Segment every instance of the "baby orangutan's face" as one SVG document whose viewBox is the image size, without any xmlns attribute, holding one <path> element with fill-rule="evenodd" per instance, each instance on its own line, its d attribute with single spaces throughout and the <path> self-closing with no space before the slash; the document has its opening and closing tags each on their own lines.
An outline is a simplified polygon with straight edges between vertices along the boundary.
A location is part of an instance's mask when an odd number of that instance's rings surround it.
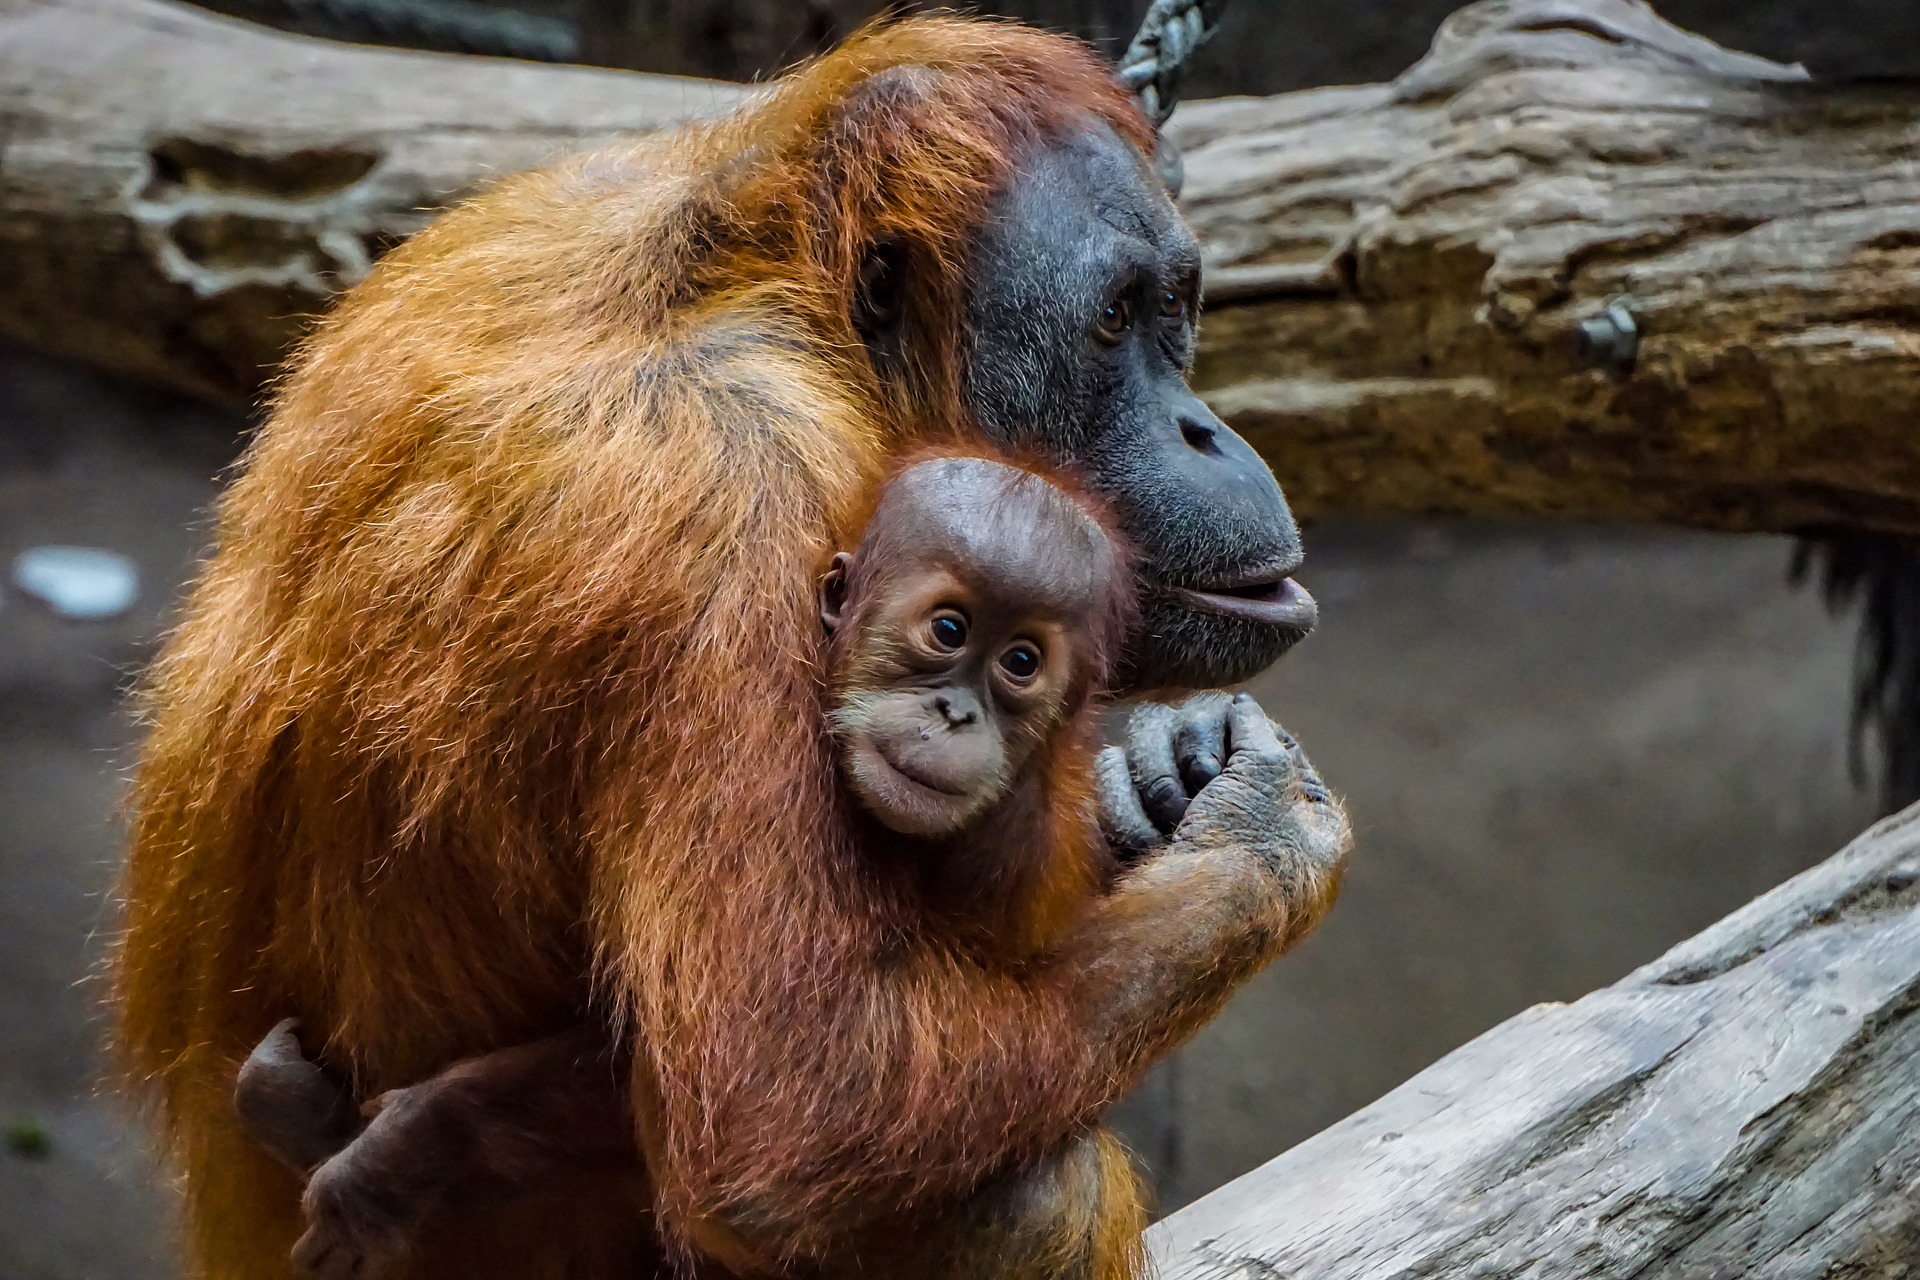
<svg viewBox="0 0 1920 1280">
<path fill-rule="evenodd" d="M 833 725 L 845 780 L 863 806 L 883 825 L 906 836 L 939 837 L 960 833 L 998 802 L 1041 745 L 1088 693 L 1112 588 L 1115 558 L 1097 524 L 1068 497 L 1037 478 L 996 463 L 965 459 L 921 464 L 891 485 L 857 553 L 838 555 L 822 587 L 822 617 L 832 634 Z M 951 471 L 937 483 L 910 484 L 925 467 L 956 468 L 975 485 L 957 488 Z"/>
</svg>

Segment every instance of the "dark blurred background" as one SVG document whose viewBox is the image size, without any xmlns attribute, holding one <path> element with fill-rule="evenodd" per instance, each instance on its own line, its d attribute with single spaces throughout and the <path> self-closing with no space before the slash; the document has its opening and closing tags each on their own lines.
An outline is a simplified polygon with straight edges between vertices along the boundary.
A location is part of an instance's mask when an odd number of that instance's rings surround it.
<svg viewBox="0 0 1920 1280">
<path fill-rule="evenodd" d="M 1568 1000 L 1605 983 L 1843 844 L 1877 814 L 1876 791 L 1846 767 L 1852 623 L 1788 584 L 1789 540 L 1570 526 L 1327 522 L 1309 530 L 1305 580 L 1323 602 L 1323 626 L 1256 689 L 1350 800 L 1360 843 L 1346 893 L 1324 931 L 1262 978 L 1122 1107 L 1121 1123 L 1173 1208 L 1349 1113 L 1490 1025 L 1538 1001 Z M 248 427 L 242 419 L 20 351 L 0 349 L 0 565 L 44 543 L 99 547 L 130 556 L 141 577 L 134 608 L 111 621 L 69 621 L 11 589 L 0 612 L 0 1280 L 133 1280 L 170 1275 L 165 1175 L 143 1151 L 132 1117 L 94 1090 L 100 1063 L 97 967 L 122 843 L 117 810 L 137 733 L 123 694 L 154 646 L 205 534 L 205 512 Z M 308 33 L 736 78 L 761 77 L 839 37 L 882 6 L 862 0 L 595 0 L 513 6 L 444 0 L 230 0 L 227 12 Z M 1389 78 L 1417 58 L 1456 0 L 1234 0 L 1222 33 L 1193 70 L 1192 97 Z M 1920 73 L 1920 12 L 1910 0 L 1667 0 L 1663 14 L 1728 44 L 1848 77 Z M 1013 0 L 987 9 L 1078 31 L 1115 49 L 1130 35 L 1146 0 Z"/>
<path fill-rule="evenodd" d="M 1076 32 L 1116 55 L 1135 31 L 1149 0 L 1013 0 L 961 5 L 902 0 L 448 0 L 224 0 L 207 6 L 290 30 L 455 51 L 513 52 L 523 56 L 737 80 L 760 79 L 843 38 L 863 22 L 884 11 L 949 10 L 995 14 Z M 1421 56 L 1438 24 L 1465 0 L 1231 0 L 1217 37 L 1199 56 L 1187 84 L 1192 96 L 1267 94 L 1322 85 L 1388 80 Z M 1920 74 L 1920 14 L 1911 0 L 1665 0 L 1654 7 L 1666 18 L 1736 48 L 1806 65 L 1820 75 L 1858 77 Z"/>
</svg>

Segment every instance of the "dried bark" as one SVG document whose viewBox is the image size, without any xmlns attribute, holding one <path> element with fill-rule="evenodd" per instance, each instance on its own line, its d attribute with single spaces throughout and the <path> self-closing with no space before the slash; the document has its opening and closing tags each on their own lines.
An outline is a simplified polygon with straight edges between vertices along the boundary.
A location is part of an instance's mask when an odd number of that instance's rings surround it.
<svg viewBox="0 0 1920 1280">
<path fill-rule="evenodd" d="M 1920 807 L 1884 822 L 1840 853 L 1624 979 L 1571 1005 L 1539 1006 L 1490 1031 L 1355 1115 L 1166 1219 L 1148 1234 L 1162 1280 L 1417 1280 L 1427 1277 L 1678 1280 L 1695 1277 L 1795 1280 L 1913 1276 L 1920 1267 Z"/>
<path fill-rule="evenodd" d="M 1915 87 L 1816 87 L 1793 69 L 1727 51 L 1669 26 L 1628 0 L 1501 0 L 1464 9 L 1444 25 L 1429 56 L 1390 85 L 1191 104 L 1174 123 L 1188 150 L 1187 211 L 1207 248 L 1211 302 L 1198 377 L 1214 405 L 1264 452 L 1303 511 L 1508 514 L 1667 521 L 1729 529 L 1798 529 L 1829 524 L 1920 532 L 1920 453 L 1913 430 L 1920 390 L 1920 99 Z M 1580 351 L 1579 327 L 1631 294 L 1643 334 L 1635 362 L 1610 367 Z"/>
<path fill-rule="evenodd" d="M 741 86 L 485 58 L 379 49 L 291 36 L 158 0 L 0 0 L 0 335 L 228 403 L 251 400 L 314 315 L 386 248 L 424 225 L 434 211 L 499 174 L 531 166 L 565 150 L 655 130 L 728 108 L 745 92 Z"/>
</svg>

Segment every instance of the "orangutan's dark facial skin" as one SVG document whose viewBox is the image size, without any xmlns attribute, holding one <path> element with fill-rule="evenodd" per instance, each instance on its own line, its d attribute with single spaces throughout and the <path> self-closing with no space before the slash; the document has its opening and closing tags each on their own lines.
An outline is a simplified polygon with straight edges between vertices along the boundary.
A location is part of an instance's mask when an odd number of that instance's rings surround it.
<svg viewBox="0 0 1920 1280">
<path fill-rule="evenodd" d="M 996 462 L 960 457 L 911 467 L 890 485 L 856 552 L 838 554 L 821 588 L 821 616 L 831 636 L 832 721 L 846 783 L 866 811 L 886 828 L 904 835 L 932 839 L 958 834 L 1001 799 L 1041 742 L 1086 696 L 1097 661 L 1095 650 L 1117 590 L 1117 557 L 1099 525 L 1068 496 L 1036 477 Z"/>
<path fill-rule="evenodd" d="M 1189 388 L 1200 290 L 1200 248 L 1144 160 L 1104 125 L 1091 124 L 1036 145 L 997 202 L 976 247 L 968 301 L 967 392 L 975 421 L 991 438 L 1043 452 L 1077 469 L 1110 505 L 1121 530 L 1138 553 L 1143 602 L 1116 685 L 1125 690 L 1214 687 L 1247 679 L 1271 664 L 1311 629 L 1317 616 L 1313 599 L 1292 577 L 1303 558 L 1296 524 L 1266 463 Z"/>
</svg>

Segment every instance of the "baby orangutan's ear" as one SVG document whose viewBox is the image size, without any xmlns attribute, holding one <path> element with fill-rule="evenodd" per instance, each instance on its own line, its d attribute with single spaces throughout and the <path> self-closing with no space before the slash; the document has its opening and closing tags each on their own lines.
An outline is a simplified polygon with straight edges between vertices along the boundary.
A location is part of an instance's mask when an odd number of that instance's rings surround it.
<svg viewBox="0 0 1920 1280">
<path fill-rule="evenodd" d="M 827 634 L 833 636 L 841 624 L 847 594 L 849 571 L 854 562 L 851 553 L 839 552 L 833 557 L 830 567 L 819 586 L 819 600 L 820 618 Z"/>
</svg>

